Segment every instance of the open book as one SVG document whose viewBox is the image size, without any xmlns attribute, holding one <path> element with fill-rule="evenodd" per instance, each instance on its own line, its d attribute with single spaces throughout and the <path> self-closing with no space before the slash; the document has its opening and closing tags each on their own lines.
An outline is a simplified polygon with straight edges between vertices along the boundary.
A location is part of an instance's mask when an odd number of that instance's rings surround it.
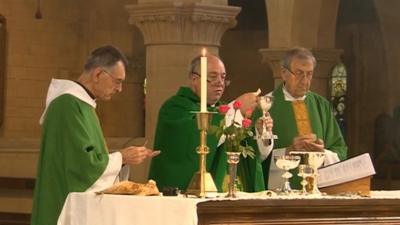
<svg viewBox="0 0 400 225">
<path fill-rule="evenodd" d="M 318 170 L 318 187 L 322 188 L 334 185 L 340 184 L 359 179 L 370 176 L 375 174 L 375 170 L 369 154 L 365 153 L 358 156 L 324 167 Z"/>
</svg>

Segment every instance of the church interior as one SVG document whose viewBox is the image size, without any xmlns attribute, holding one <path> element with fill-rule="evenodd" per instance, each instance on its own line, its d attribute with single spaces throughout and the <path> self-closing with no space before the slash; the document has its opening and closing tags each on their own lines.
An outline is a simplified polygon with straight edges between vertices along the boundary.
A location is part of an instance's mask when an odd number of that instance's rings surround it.
<svg viewBox="0 0 400 225">
<path fill-rule="evenodd" d="M 63 0 L 0 0 L 0 224 L 29 224 L 32 199 L 41 134 L 41 128 L 38 122 L 45 106 L 45 97 L 50 80 L 54 78 L 75 80 L 82 71 L 84 61 L 89 52 L 96 47 L 107 44 L 115 45 L 127 55 L 130 62 L 122 91 L 109 102 L 98 102 L 97 112 L 110 149 L 117 150 L 129 144 L 146 140 L 151 144 L 160 105 L 182 85 L 187 82 L 188 64 L 193 57 L 200 54 L 202 48 L 219 55 L 224 61 L 231 84 L 224 93 L 223 100 L 229 102 L 242 93 L 256 91 L 259 87 L 264 95 L 281 83 L 279 61 L 287 49 L 298 45 L 310 49 L 316 57 L 317 64 L 311 89 L 331 101 L 337 119 L 349 148 L 349 157 L 369 152 L 377 173 L 372 180 L 372 188 L 378 190 L 396 190 L 400 188 L 400 177 L 397 172 L 400 168 L 400 91 L 397 85 L 400 84 L 400 18 L 400 0 L 232 0 L 83 0 L 79 1 Z M 131 179 L 140 182 L 146 182 L 150 161 L 131 169 Z"/>
</svg>

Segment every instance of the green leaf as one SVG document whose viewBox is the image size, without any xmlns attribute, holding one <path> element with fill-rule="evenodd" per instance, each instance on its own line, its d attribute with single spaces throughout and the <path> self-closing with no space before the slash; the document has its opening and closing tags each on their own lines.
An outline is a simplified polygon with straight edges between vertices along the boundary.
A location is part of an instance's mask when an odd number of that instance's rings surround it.
<svg viewBox="0 0 400 225">
<path fill-rule="evenodd" d="M 225 132 L 223 133 L 230 134 L 234 134 L 235 132 L 235 127 L 231 125 L 232 126 L 228 126 L 230 127 L 225 128 Z"/>
<path fill-rule="evenodd" d="M 220 128 L 219 127 L 214 125 L 210 125 L 208 131 L 209 134 L 216 134 L 216 133 Z"/>
<path fill-rule="evenodd" d="M 239 152 L 241 152 L 242 153 L 246 151 L 246 148 L 243 146 L 239 145 L 238 148 Z"/>
<path fill-rule="evenodd" d="M 253 160 L 255 156 L 255 152 L 253 148 L 251 147 L 253 146 L 246 146 L 245 148 L 244 146 L 243 156 L 246 158 L 248 156 L 252 158 Z"/>
<path fill-rule="evenodd" d="M 241 124 L 239 122 L 235 121 L 233 121 L 233 125 L 234 124 L 240 127 L 241 127 Z"/>
<path fill-rule="evenodd" d="M 249 152 L 247 153 L 250 158 L 254 159 L 255 157 L 255 156 L 254 152 Z"/>
<path fill-rule="evenodd" d="M 222 136 L 223 132 L 222 129 L 218 129 L 217 131 L 216 129 L 215 135 L 218 139 Z"/>
<path fill-rule="evenodd" d="M 255 136 L 254 135 L 250 128 L 243 128 L 241 124 L 235 121 L 233 121 L 231 125 L 227 127 L 225 125 L 226 119 L 225 117 L 219 122 L 219 126 L 211 125 L 208 132 L 211 134 L 215 134 L 216 137 L 219 138 L 223 135 L 226 135 L 226 141 L 225 139 L 224 149 L 227 151 L 236 151 L 241 153 L 245 158 L 248 157 L 255 158 L 255 153 L 253 148 L 247 144 L 247 138 Z"/>
<path fill-rule="evenodd" d="M 222 119 L 219 124 L 219 127 L 223 128 L 225 125 L 225 119 Z"/>
</svg>

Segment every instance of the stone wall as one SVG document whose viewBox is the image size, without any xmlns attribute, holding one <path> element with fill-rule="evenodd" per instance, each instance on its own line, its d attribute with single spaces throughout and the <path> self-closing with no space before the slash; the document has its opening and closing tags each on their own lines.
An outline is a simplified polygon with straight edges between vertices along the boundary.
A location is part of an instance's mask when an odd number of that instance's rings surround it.
<svg viewBox="0 0 400 225">
<path fill-rule="evenodd" d="M 6 168 L 14 168 L 6 171 L 15 171 L 9 177 L 21 177 L 21 173 L 28 177 L 35 176 L 36 160 L 26 160 L 26 151 L 34 155 L 32 159 L 36 159 L 39 151 L 38 145 L 30 143 L 39 143 L 41 131 L 38 121 L 44 109 L 47 90 L 51 78 L 66 79 L 75 79 L 80 75 L 86 58 L 92 49 L 105 44 L 111 44 L 120 48 L 128 57 L 131 63 L 127 72 L 126 81 L 123 85 L 123 92 L 115 96 L 108 102 L 98 102 L 97 112 L 102 123 L 103 130 L 108 142 L 110 149 L 120 149 L 126 143 L 132 143 L 131 139 L 144 136 L 144 100 L 143 85 L 145 74 L 145 50 L 142 37 L 139 31 L 128 23 L 128 13 L 125 9 L 125 5 L 133 1 L 121 0 L 112 1 L 102 0 L 83 0 L 78 3 L 74 1 L 57 0 L 51 1 L 41 1 L 41 7 L 42 19 L 35 19 L 36 1 L 32 0 L 25 1 L 19 0 L 0 0 L 0 14 L 5 18 L 7 31 L 6 54 L 6 67 L 4 79 L 5 84 L 4 95 L 4 118 L 0 128 L 0 157 L 7 161 Z M 134 168 L 131 178 L 136 179 L 143 179 L 148 175 L 140 168 Z M 25 161 L 25 167 L 15 167 Z"/>
<path fill-rule="evenodd" d="M 143 44 L 134 46 L 134 42 L 143 43 L 140 36 L 134 34 L 134 29 L 128 25 L 128 15 L 124 9 L 125 1 L 97 1 L 87 0 L 79 2 L 58 0 L 50 1 L 42 1 L 41 10 L 43 19 L 35 19 L 36 1 L 6 0 L 0 0 L 0 13 L 5 17 L 7 29 L 7 43 L 5 84 L 5 102 L 4 122 L 1 128 L 2 138 L 30 137 L 37 138 L 41 135 L 38 120 L 43 110 L 47 88 L 51 78 L 74 79 L 81 73 L 85 58 L 92 49 L 101 45 L 110 43 L 119 47 L 132 59 L 143 57 Z M 143 98 L 142 85 L 144 76 L 142 66 L 134 63 L 127 74 L 127 81 L 123 88 L 125 89 L 123 93 L 115 97 L 114 101 L 107 103 L 100 103 L 98 110 L 100 118 L 103 122 L 106 136 L 143 136 Z"/>
<path fill-rule="evenodd" d="M 228 3 L 243 8 L 237 17 L 237 27 L 227 31 L 224 35 L 221 43 L 220 54 L 225 63 L 228 76 L 231 81 L 231 85 L 227 87 L 223 99 L 226 101 L 231 101 L 239 95 L 246 92 L 256 91 L 259 87 L 265 94 L 273 89 L 274 85 L 273 75 L 271 69 L 268 65 L 262 62 L 262 57 L 258 50 L 265 47 L 268 43 L 267 16 L 265 9 L 265 3 L 261 1 L 246 2 L 238 0 L 232 0 Z"/>
</svg>

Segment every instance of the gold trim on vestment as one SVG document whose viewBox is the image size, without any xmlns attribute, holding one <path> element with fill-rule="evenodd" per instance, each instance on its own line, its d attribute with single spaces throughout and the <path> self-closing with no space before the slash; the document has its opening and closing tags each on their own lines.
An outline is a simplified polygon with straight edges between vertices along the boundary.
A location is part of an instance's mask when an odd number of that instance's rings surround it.
<svg viewBox="0 0 400 225">
<path fill-rule="evenodd" d="M 294 112 L 296 122 L 297 126 L 298 134 L 300 136 L 309 134 L 313 133 L 312 130 L 310 122 L 306 105 L 304 101 L 300 100 L 296 101 L 293 101 L 292 104 Z"/>
</svg>

